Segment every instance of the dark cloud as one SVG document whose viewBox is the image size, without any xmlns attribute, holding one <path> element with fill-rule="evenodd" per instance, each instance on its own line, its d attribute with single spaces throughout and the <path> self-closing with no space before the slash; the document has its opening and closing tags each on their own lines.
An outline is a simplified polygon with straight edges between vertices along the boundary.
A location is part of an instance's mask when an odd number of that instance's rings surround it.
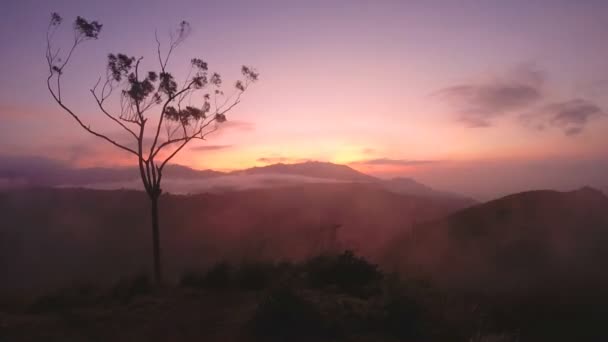
<svg viewBox="0 0 608 342">
<path fill-rule="evenodd" d="M 233 129 L 244 131 L 251 131 L 255 129 L 255 124 L 251 122 L 246 121 L 234 120 L 228 120 L 220 125 L 220 130 Z"/>
<path fill-rule="evenodd" d="M 570 101 L 554 104 L 549 106 L 549 110 L 555 112 L 555 114 L 552 119 L 551 122 L 557 126 L 584 125 L 589 119 L 604 114 L 601 108 L 595 104 L 583 99 L 575 99 Z"/>
<path fill-rule="evenodd" d="M 237 120 L 233 120 L 227 119 L 229 120 L 218 125 L 218 129 L 209 136 L 212 140 L 214 138 L 216 139 L 221 136 L 239 133 L 243 133 L 251 132 L 255 130 L 255 125 L 253 122 Z"/>
<path fill-rule="evenodd" d="M 201 146 L 196 146 L 191 148 L 191 150 L 196 151 L 214 151 L 228 149 L 233 147 L 233 145 L 203 145 Z"/>
<path fill-rule="evenodd" d="M 554 103 L 546 105 L 539 110 L 520 116 L 521 120 L 526 126 L 542 130 L 548 127 L 554 127 L 562 130 L 566 135 L 571 136 L 576 135 L 581 133 L 589 122 L 594 119 L 605 115 L 605 111 L 596 104 L 584 99 L 578 98 L 567 101 Z"/>
<path fill-rule="evenodd" d="M 408 166 L 425 164 L 429 164 L 439 162 L 436 160 L 412 160 L 400 159 L 380 158 L 372 159 L 356 161 L 349 163 L 352 165 L 383 165 L 404 166 Z"/>
<path fill-rule="evenodd" d="M 542 87 L 545 78 L 543 73 L 530 66 L 517 69 L 507 77 L 491 82 L 475 84 L 461 84 L 442 89 L 435 94 L 453 105 L 458 113 L 460 121 L 470 127 L 487 127 L 492 125 L 492 121 L 496 118 L 531 106 L 542 98 Z"/>
</svg>

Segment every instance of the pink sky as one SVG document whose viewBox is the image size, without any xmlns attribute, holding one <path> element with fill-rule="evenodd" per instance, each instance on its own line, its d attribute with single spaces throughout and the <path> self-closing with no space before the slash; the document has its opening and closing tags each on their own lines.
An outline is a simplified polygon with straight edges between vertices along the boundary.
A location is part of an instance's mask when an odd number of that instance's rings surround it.
<svg viewBox="0 0 608 342">
<path fill-rule="evenodd" d="M 229 114 L 229 124 L 204 143 L 193 144 L 174 161 L 196 168 L 237 169 L 277 162 L 319 160 L 341 163 L 381 176 L 409 176 L 449 190 L 490 195 L 524 188 L 571 186 L 605 182 L 599 175 L 608 161 L 608 122 L 606 115 L 608 84 L 608 6 L 600 1 L 576 5 L 569 1 L 511 2 L 333 1 L 300 3 L 280 1 L 241 2 L 231 1 L 144 2 L 124 4 L 123 11 L 114 11 L 120 2 L 56 1 L 25 1 L 11 4 L 1 14 L 5 80 L 0 97 L 0 153 L 39 156 L 70 161 L 78 166 L 111 166 L 131 163 L 129 157 L 82 132 L 52 101 L 45 88 L 44 34 L 49 14 L 55 10 L 71 21 L 77 14 L 105 23 L 100 39 L 81 46 L 65 76 L 67 100 L 92 126 L 114 135 L 118 130 L 95 110 L 88 90 L 104 70 L 104 60 L 108 52 L 121 52 L 144 57 L 144 67 L 154 67 L 154 30 L 165 33 L 183 18 L 191 22 L 194 32 L 175 54 L 170 66 L 176 75 L 183 77 L 190 57 L 202 57 L 231 84 L 243 63 L 255 66 L 262 77 L 244 96 L 242 104 Z M 511 174 L 518 179 L 505 181 Z"/>
</svg>

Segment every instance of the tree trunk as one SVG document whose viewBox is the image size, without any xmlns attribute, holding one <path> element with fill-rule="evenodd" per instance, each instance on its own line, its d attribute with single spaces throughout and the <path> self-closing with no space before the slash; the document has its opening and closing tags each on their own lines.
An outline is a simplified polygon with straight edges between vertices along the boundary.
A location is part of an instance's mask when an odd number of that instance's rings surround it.
<svg viewBox="0 0 608 342">
<path fill-rule="evenodd" d="M 161 285 L 162 281 L 161 262 L 161 258 L 160 241 L 159 232 L 158 209 L 158 196 L 152 196 L 151 199 L 152 230 L 153 236 L 153 251 L 154 271 L 154 275 L 155 281 L 157 285 Z"/>
</svg>

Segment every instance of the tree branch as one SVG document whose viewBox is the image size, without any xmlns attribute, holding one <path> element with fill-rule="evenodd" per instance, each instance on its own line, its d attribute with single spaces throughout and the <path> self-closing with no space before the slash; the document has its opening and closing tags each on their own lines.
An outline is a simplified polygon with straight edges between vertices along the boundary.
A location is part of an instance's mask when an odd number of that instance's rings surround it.
<svg viewBox="0 0 608 342">
<path fill-rule="evenodd" d="M 162 125 L 162 124 L 167 106 L 176 98 L 183 93 L 191 89 L 191 88 L 195 81 L 191 81 L 186 88 L 184 88 L 178 92 L 168 97 L 163 106 L 161 110 L 159 119 L 153 142 L 150 149 L 149 155 L 152 156 L 154 155 L 154 149 L 156 146 Z"/>
<path fill-rule="evenodd" d="M 138 137 L 135 132 L 130 129 L 119 120 L 108 112 L 107 111 L 104 107 L 103 104 L 103 100 L 100 100 L 97 96 L 94 90 L 95 89 L 90 89 L 90 90 L 100 109 L 106 116 L 119 125 L 128 132 L 136 139 L 138 138 Z"/>
<path fill-rule="evenodd" d="M 137 152 L 130 148 L 125 146 L 102 134 L 97 132 L 90 128 L 90 126 L 84 124 L 81 120 L 73 111 L 63 104 L 63 103 L 57 96 L 53 90 L 50 84 L 51 78 L 52 80 L 52 75 L 50 75 L 47 80 L 47 86 L 51 94 L 56 102 L 67 112 L 75 119 L 80 126 L 88 132 L 94 135 L 107 141 L 117 147 L 121 149 L 131 153 L 137 156 L 140 156 Z"/>
</svg>

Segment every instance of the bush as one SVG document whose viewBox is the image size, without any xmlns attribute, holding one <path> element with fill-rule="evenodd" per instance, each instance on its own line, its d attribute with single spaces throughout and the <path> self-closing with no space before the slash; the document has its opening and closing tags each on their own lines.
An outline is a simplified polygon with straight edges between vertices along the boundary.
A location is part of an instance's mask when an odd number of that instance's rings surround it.
<svg viewBox="0 0 608 342">
<path fill-rule="evenodd" d="M 335 256 L 329 255 L 322 255 L 309 260 L 305 266 L 305 270 L 308 281 L 311 286 L 318 288 L 322 288 L 333 287 L 342 292 L 361 297 L 368 297 L 379 290 L 371 285 L 377 285 L 378 281 L 383 278 L 383 274 L 378 270 L 378 266 L 370 263 L 363 258 L 355 256 L 352 251 L 346 251 L 343 253 Z"/>
<path fill-rule="evenodd" d="M 240 289 L 257 291 L 258 290 L 262 290 L 268 288 L 272 283 L 280 278 L 280 273 L 278 268 L 273 263 L 250 262 L 252 263 L 243 263 L 238 269 L 235 275 L 235 280 L 236 284 Z"/>
<path fill-rule="evenodd" d="M 328 336 L 329 334 L 321 314 L 315 305 L 293 290 L 288 288 L 282 288 L 271 292 L 266 296 L 258 306 L 250 323 L 254 336 L 264 340 L 282 341 L 289 340 L 307 339 Z"/>
<path fill-rule="evenodd" d="M 194 271 L 185 273 L 180 280 L 180 286 L 186 287 L 197 288 L 224 289 L 229 289 L 232 285 L 234 272 L 233 267 L 228 263 L 222 262 L 217 264 L 203 274 Z"/>
<path fill-rule="evenodd" d="M 100 297 L 98 290 L 93 286 L 89 284 L 79 284 L 74 286 L 56 291 L 39 297 L 29 306 L 28 311 L 32 313 L 37 313 L 58 312 L 70 310 L 76 308 L 94 304 L 98 302 Z"/>
<path fill-rule="evenodd" d="M 188 272 L 183 275 L 180 280 L 180 286 L 195 288 L 204 288 L 217 290 L 222 289 L 236 288 L 244 290 L 252 290 L 257 291 L 267 289 L 271 284 L 280 282 L 284 274 L 288 273 L 293 267 L 290 263 L 282 263 L 278 264 L 259 262 L 246 262 L 236 267 L 224 262 L 215 265 L 205 273 L 193 271 Z"/>
<path fill-rule="evenodd" d="M 134 277 L 127 277 L 120 280 L 111 290 L 111 297 L 120 301 L 124 303 L 128 303 L 134 298 L 138 296 L 143 295 L 150 294 L 152 290 L 152 285 L 147 275 L 139 275 Z"/>
<path fill-rule="evenodd" d="M 408 339 L 419 340 L 424 336 L 426 331 L 424 315 L 422 307 L 415 301 L 406 297 L 394 297 L 387 300 L 384 305 L 384 309 L 385 315 L 382 323 L 385 332 L 400 339 Z"/>
</svg>

